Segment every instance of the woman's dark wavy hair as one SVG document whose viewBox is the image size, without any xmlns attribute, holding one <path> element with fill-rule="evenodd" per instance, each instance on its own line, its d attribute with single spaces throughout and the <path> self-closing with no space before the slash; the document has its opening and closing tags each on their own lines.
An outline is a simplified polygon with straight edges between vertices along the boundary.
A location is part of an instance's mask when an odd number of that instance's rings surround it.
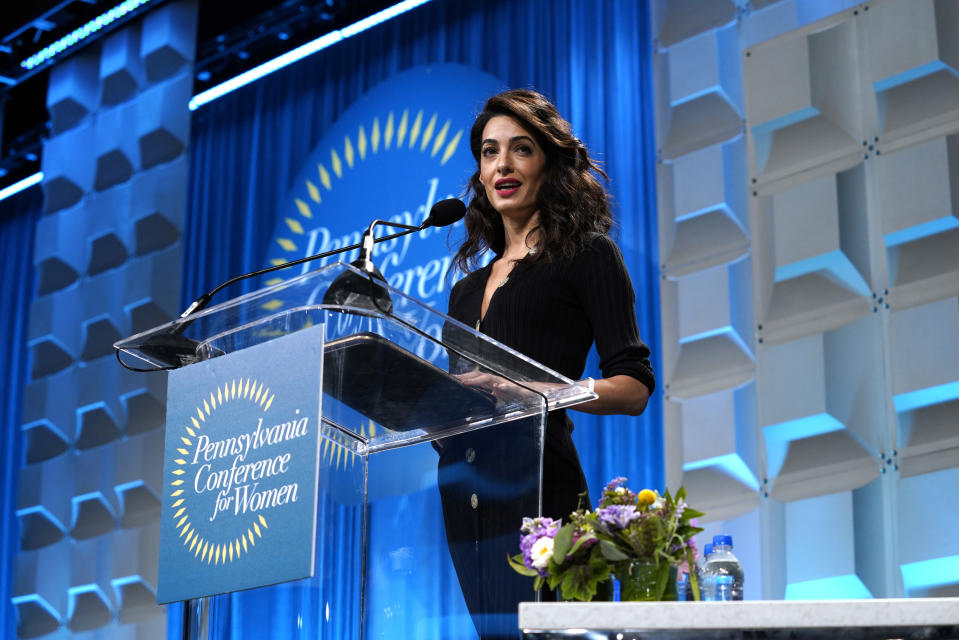
<svg viewBox="0 0 959 640">
<path fill-rule="evenodd" d="M 572 258 L 591 232 L 607 233 L 612 225 L 612 217 L 607 193 L 597 175 L 608 181 L 608 176 L 589 155 L 585 145 L 572 134 L 570 123 L 561 117 L 554 105 L 542 95 L 532 90 L 515 89 L 498 94 L 490 98 L 473 124 L 470 135 L 471 150 L 479 167 L 483 132 L 490 119 L 497 116 L 510 116 L 529 132 L 545 152 L 547 175 L 538 192 L 539 218 L 538 251 L 524 258 L 523 262 L 562 257 Z M 501 256 L 505 248 L 505 232 L 501 216 L 489 203 L 478 169 L 470 178 L 467 189 L 470 200 L 465 219 L 467 235 L 454 258 L 454 265 L 466 274 L 477 267 L 480 256 L 488 249 Z"/>
</svg>

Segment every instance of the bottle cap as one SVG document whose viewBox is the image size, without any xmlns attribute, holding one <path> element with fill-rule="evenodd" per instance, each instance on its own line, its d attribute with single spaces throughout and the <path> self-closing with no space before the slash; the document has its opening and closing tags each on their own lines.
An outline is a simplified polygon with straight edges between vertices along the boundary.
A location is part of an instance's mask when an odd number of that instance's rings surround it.
<svg viewBox="0 0 959 640">
<path fill-rule="evenodd" d="M 714 545 L 711 543 L 706 543 L 704 547 L 704 556 L 708 556 L 708 555 L 712 554 Z"/>
<path fill-rule="evenodd" d="M 733 548 L 733 543 L 732 536 L 723 534 L 725 535 L 715 535 L 713 538 L 713 546 L 721 545 L 725 545 Z"/>
</svg>

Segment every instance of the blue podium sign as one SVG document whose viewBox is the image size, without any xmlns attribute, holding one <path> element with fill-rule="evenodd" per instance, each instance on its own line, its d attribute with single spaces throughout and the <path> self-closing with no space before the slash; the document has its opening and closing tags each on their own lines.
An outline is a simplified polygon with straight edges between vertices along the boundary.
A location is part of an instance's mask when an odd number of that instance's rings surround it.
<svg viewBox="0 0 959 640">
<path fill-rule="evenodd" d="M 161 531 L 157 601 L 161 604 L 304 578 L 313 575 L 323 344 L 323 324 L 169 373 L 164 459 Z"/>
</svg>

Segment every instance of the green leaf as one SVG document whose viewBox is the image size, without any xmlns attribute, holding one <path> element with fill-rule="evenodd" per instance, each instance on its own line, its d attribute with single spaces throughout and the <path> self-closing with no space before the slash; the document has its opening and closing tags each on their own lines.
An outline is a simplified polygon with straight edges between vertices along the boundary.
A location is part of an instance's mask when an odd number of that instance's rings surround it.
<svg viewBox="0 0 959 640">
<path fill-rule="evenodd" d="M 588 510 L 589 506 L 589 501 L 588 490 L 578 494 L 578 500 L 577 511 L 580 511 L 584 509 Z M 583 506 L 585 502 L 585 507 Z"/>
<path fill-rule="evenodd" d="M 700 601 L 701 599 L 700 591 L 696 573 L 692 550 L 691 548 L 686 548 L 686 558 L 687 566 L 690 570 L 688 575 L 692 590 L 692 593 L 694 601 Z"/>
<path fill-rule="evenodd" d="M 522 554 L 518 554 L 513 557 L 507 556 L 507 562 L 516 572 L 522 575 L 530 577 L 537 577 L 540 575 L 536 570 L 526 567 L 523 561 Z"/>
<path fill-rule="evenodd" d="M 661 600 L 668 581 L 670 569 L 671 568 L 669 564 L 664 562 L 660 564 L 657 570 L 657 581 L 655 589 L 656 600 Z"/>
<path fill-rule="evenodd" d="M 606 540 L 600 540 L 600 547 L 603 557 L 611 561 L 616 562 L 629 559 L 629 556 L 621 551 L 616 545 Z"/>
<path fill-rule="evenodd" d="M 554 538 L 553 556 L 558 564 L 562 564 L 565 560 L 571 545 L 574 525 L 571 523 L 560 528 Z"/>
<path fill-rule="evenodd" d="M 551 589 L 556 590 L 561 583 L 565 576 L 564 572 L 558 571 L 555 572 L 551 570 L 546 580 L 548 585 Z"/>
<path fill-rule="evenodd" d="M 706 514 L 697 510 L 687 507 L 683 513 L 683 519 L 689 519 L 702 517 Z"/>
<path fill-rule="evenodd" d="M 590 553 L 588 562 L 574 564 L 563 572 L 562 580 L 558 583 L 561 595 L 564 599 L 584 601 L 590 601 L 596 596 L 598 584 L 609 578 L 609 568 L 599 555 Z"/>
</svg>

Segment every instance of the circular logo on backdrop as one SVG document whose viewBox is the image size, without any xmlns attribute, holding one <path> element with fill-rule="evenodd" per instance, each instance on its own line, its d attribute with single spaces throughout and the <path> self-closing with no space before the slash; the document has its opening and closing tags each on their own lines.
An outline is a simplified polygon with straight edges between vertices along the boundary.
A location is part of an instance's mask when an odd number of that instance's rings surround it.
<svg viewBox="0 0 959 640">
<path fill-rule="evenodd" d="M 444 64 L 416 68 L 397 75 L 380 84 L 350 107 L 324 136 L 279 204 L 278 223 L 268 249 L 272 265 L 360 243 L 362 232 L 375 218 L 418 226 L 436 201 L 461 195 L 475 167 L 468 139 L 473 120 L 487 98 L 505 87 L 501 80 L 476 69 L 462 65 Z M 373 260 L 391 286 L 438 309 L 446 309 L 451 258 L 446 228 L 432 228 L 375 245 Z M 336 261 L 349 262 L 358 257 L 355 251 L 283 271 L 288 278 Z M 276 284 L 284 279 L 271 273 L 264 284 Z M 267 308 L 280 309 L 282 301 L 266 301 Z M 378 237 L 392 231 L 377 227 Z"/>
</svg>

